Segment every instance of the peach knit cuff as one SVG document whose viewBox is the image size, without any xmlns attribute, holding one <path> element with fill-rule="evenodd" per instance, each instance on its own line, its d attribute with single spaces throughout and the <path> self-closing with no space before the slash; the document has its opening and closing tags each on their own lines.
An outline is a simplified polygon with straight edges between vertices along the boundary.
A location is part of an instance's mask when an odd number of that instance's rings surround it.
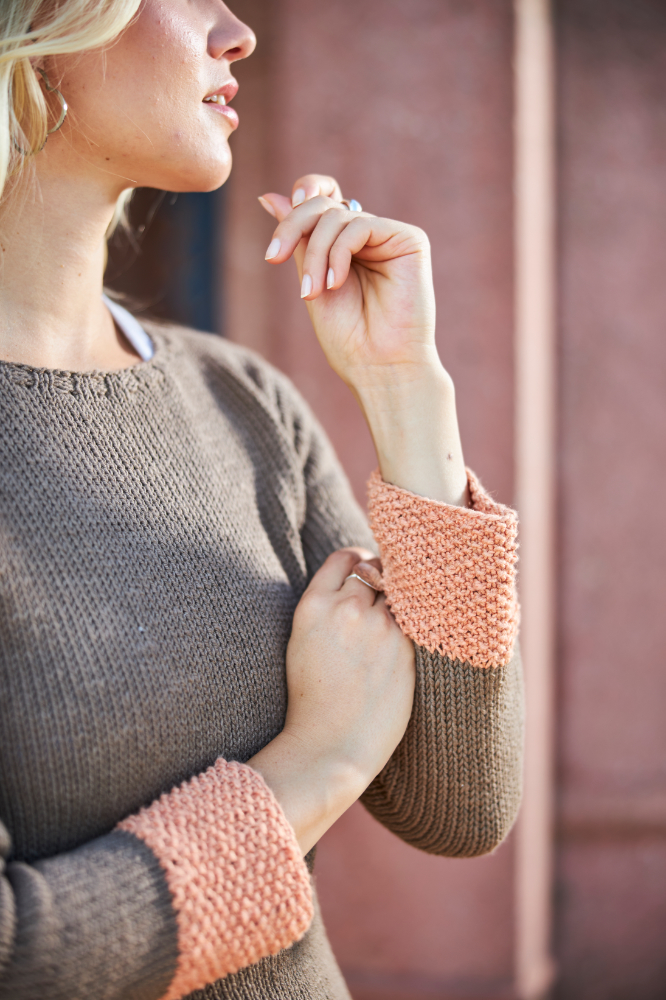
<svg viewBox="0 0 666 1000">
<path fill-rule="evenodd" d="M 219 759 L 214 765 L 120 823 L 118 828 L 134 834 L 149 846 L 163 867 L 176 911 L 179 955 L 175 976 L 163 1000 L 176 1000 L 292 944 L 303 936 L 313 917 L 312 893 L 308 872 L 292 829 L 272 793 L 259 774 L 248 766 Z"/>
<path fill-rule="evenodd" d="M 517 518 L 514 511 L 497 503 L 486 493 L 473 473 L 467 469 L 472 507 L 463 508 L 428 499 L 384 482 L 378 472 L 373 473 L 368 484 L 370 522 L 381 552 L 383 571 L 382 585 L 392 612 L 403 631 L 419 645 L 429 650 L 480 667 L 496 667 L 508 663 L 517 632 L 518 610 L 515 594 L 515 569 L 517 558 Z"/>
</svg>

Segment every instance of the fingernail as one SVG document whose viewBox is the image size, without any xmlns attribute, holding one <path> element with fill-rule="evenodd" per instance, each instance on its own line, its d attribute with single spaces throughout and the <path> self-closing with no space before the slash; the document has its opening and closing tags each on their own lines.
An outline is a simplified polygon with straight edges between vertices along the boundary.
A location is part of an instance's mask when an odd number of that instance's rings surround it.
<svg viewBox="0 0 666 1000">
<path fill-rule="evenodd" d="M 296 207 L 305 201 L 305 190 L 302 188 L 298 188 L 294 193 L 292 197 L 292 207 Z"/>
<path fill-rule="evenodd" d="M 301 288 L 301 298 L 308 296 L 312 290 L 312 277 L 308 274 L 304 274 L 303 276 Z"/>
<path fill-rule="evenodd" d="M 270 260 L 277 256 L 280 251 L 281 244 L 279 240 L 276 238 L 272 240 L 267 249 L 265 257 L 266 260 Z"/>
<path fill-rule="evenodd" d="M 263 208 L 271 215 L 276 218 L 277 216 L 276 212 L 271 203 L 267 201 L 264 197 L 260 196 L 259 195 L 258 199 Z"/>
<path fill-rule="evenodd" d="M 328 290 L 334 285 L 335 281 L 335 277 L 333 269 L 329 268 L 327 275 L 327 282 L 326 286 Z"/>
</svg>

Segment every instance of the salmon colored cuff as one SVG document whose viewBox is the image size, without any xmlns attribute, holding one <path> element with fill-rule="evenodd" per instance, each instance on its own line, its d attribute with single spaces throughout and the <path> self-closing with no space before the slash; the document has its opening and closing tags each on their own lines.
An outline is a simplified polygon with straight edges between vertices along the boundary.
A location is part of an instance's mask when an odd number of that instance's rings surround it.
<svg viewBox="0 0 666 1000">
<path fill-rule="evenodd" d="M 163 867 L 176 911 L 179 955 L 175 977 L 162 1000 L 176 1000 L 289 946 L 304 936 L 314 914 L 310 879 L 293 830 L 265 781 L 251 767 L 219 758 L 213 766 L 120 823 L 118 828 L 134 834 L 149 846 Z"/>
<path fill-rule="evenodd" d="M 391 611 L 404 632 L 415 642 L 426 649 L 478 667 L 493 668 L 508 663 L 517 633 L 519 615 L 515 592 L 515 570 L 517 559 L 517 516 L 513 510 L 497 503 L 487 494 L 473 473 L 467 469 L 471 503 L 471 508 L 463 508 L 428 499 L 384 482 L 378 471 L 372 474 L 368 486 L 370 522 L 381 552 L 383 571 L 382 585 Z"/>
</svg>

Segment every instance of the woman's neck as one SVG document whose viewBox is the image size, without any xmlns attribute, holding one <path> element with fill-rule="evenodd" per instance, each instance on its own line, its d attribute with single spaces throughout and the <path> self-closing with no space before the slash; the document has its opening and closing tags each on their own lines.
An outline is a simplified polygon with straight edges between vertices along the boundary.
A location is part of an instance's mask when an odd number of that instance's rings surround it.
<svg viewBox="0 0 666 1000">
<path fill-rule="evenodd" d="M 52 176 L 45 161 L 34 177 L 27 180 L 7 197 L 0 213 L 0 359 L 42 367 L 78 371 L 121 368 L 136 363 L 137 355 L 116 327 L 101 298 L 105 258 L 105 234 L 113 214 L 116 199 L 86 176 Z"/>
</svg>

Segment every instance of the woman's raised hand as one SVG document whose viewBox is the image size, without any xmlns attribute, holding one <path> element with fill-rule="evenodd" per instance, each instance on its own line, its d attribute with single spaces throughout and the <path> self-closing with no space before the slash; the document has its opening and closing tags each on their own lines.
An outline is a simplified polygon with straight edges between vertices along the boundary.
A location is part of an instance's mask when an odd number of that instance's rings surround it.
<svg viewBox="0 0 666 1000">
<path fill-rule="evenodd" d="M 274 193 L 263 195 L 261 202 L 279 221 L 265 259 L 276 265 L 294 256 L 298 268 L 302 296 L 306 302 L 318 338 L 332 368 L 353 388 L 361 388 L 380 379 L 411 379 L 426 366 L 439 366 L 435 345 L 435 309 L 429 241 L 419 228 L 362 212 L 351 212 L 342 202 L 342 195 L 335 178 L 308 174 L 295 182 L 291 199 Z"/>
<path fill-rule="evenodd" d="M 411 713 L 415 678 L 414 649 L 389 612 L 383 596 L 356 578 L 347 579 L 361 560 L 372 560 L 372 553 L 359 549 L 344 549 L 332 554 L 313 578 L 296 609 L 287 655 L 288 711 L 284 731 L 248 762 L 265 777 L 293 826 L 304 854 L 359 796 L 387 762 L 405 732 Z"/>
<path fill-rule="evenodd" d="M 272 193 L 260 198 L 263 207 L 279 220 L 265 258 L 276 265 L 294 256 L 310 317 L 329 364 L 352 389 L 369 425 L 384 480 L 429 498 L 459 505 L 468 503 L 467 479 L 457 421 L 453 382 L 439 360 L 435 342 L 435 304 L 428 237 L 420 228 L 346 208 L 338 183 L 332 177 L 310 174 L 296 180 L 291 198 Z"/>
</svg>

